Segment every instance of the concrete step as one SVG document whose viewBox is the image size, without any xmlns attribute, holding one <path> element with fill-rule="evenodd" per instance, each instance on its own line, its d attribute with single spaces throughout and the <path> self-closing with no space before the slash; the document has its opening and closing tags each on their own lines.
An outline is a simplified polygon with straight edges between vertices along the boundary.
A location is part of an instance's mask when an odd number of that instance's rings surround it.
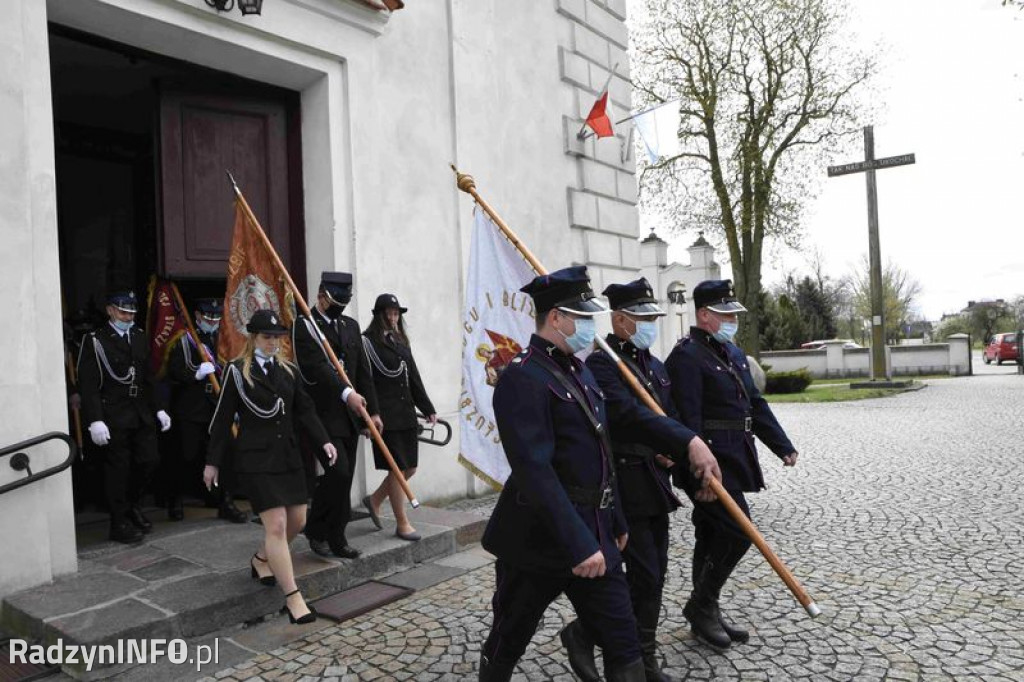
<svg viewBox="0 0 1024 682">
<path fill-rule="evenodd" d="M 277 614 L 284 602 L 280 588 L 263 586 L 249 577 L 248 561 L 263 538 L 262 527 L 256 524 L 229 524 L 211 520 L 198 522 L 172 533 L 163 528 L 138 547 L 99 545 L 80 557 L 79 571 L 49 584 L 7 596 L 0 605 L 0 627 L 12 636 L 34 640 L 42 644 L 115 644 L 120 639 L 161 638 L 192 638 Z M 373 578 L 382 578 L 452 554 L 479 541 L 487 519 L 477 514 L 422 507 L 409 514 L 424 539 L 410 543 L 394 536 L 394 522 L 384 517 L 384 529 L 378 531 L 369 520 L 358 520 L 349 525 L 349 543 L 364 553 L 356 560 L 324 559 L 310 552 L 303 535 L 292 542 L 293 559 L 298 585 L 309 602 L 344 590 Z M 65 672 L 79 679 L 99 678 L 118 671 L 110 666 L 87 673 L 82 666 L 65 666 Z"/>
</svg>

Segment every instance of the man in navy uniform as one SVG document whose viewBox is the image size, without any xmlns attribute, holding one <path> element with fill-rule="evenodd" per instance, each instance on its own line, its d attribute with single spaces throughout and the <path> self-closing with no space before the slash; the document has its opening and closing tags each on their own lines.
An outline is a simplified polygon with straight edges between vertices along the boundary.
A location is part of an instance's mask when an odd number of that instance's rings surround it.
<svg viewBox="0 0 1024 682">
<path fill-rule="evenodd" d="M 537 277 L 520 290 L 533 297 L 537 330 L 526 349 L 512 361 L 497 383 L 493 401 L 498 429 L 511 471 L 484 534 L 482 546 L 497 557 L 492 629 L 481 651 L 480 681 L 508 681 L 549 604 L 563 592 L 571 600 L 588 639 L 603 648 L 606 679 L 610 682 L 644 682 L 645 675 L 621 552 L 628 542 L 628 527 L 618 495 L 604 395 L 590 370 L 573 355 L 589 347 L 595 336 L 595 315 L 608 312 L 595 298 L 584 266 L 577 266 Z M 610 419 L 611 435 L 618 430 L 661 452 L 679 455 L 687 451 L 694 434 L 671 419 L 635 410 Z M 702 478 L 719 474 L 713 456 L 691 464 Z"/>
<path fill-rule="evenodd" d="M 743 493 L 757 491 L 765 487 L 754 440 L 755 435 L 788 466 L 796 465 L 798 454 L 752 380 L 745 353 L 732 342 L 738 329 L 738 314 L 747 310 L 736 300 L 730 280 L 710 280 L 699 283 L 693 293 L 697 321 L 689 336 L 675 346 L 665 363 L 671 380 L 673 400 L 683 423 L 703 437 L 721 465 L 724 487 L 749 518 L 749 509 Z M 713 646 L 724 648 L 735 642 L 748 642 L 749 633 L 735 627 L 722 616 L 719 606 L 720 591 L 751 543 L 739 527 L 718 502 L 704 502 L 697 499 L 691 519 L 696 529 L 692 571 L 693 592 L 683 612 L 696 634 Z M 677 485 L 692 493 L 696 488 L 685 470 L 677 468 L 674 473 Z"/>
<path fill-rule="evenodd" d="M 157 447 L 157 423 L 162 432 L 170 428 L 171 420 L 154 390 L 154 378 L 149 368 L 149 349 L 145 333 L 133 325 L 138 302 L 133 291 L 122 290 L 110 293 L 107 298 L 108 323 L 86 337 L 79 351 L 78 369 L 83 417 L 93 443 L 103 451 L 105 491 L 111 516 L 110 539 L 124 543 L 135 543 L 152 530 L 152 524 L 144 515 L 139 505 L 142 492 L 153 476 L 159 461 Z"/>
<path fill-rule="evenodd" d="M 203 298 L 196 301 L 194 315 L 195 325 L 199 340 L 194 339 L 186 331 L 170 350 L 168 358 L 167 376 L 172 388 L 171 411 L 178 434 L 178 450 L 168 462 L 168 474 L 171 493 L 168 497 L 168 518 L 176 522 L 184 518 L 182 495 L 200 485 L 209 438 L 208 429 L 216 408 L 217 398 L 209 377 L 220 375 L 220 369 L 216 363 L 216 353 L 220 324 L 223 314 L 223 301 L 216 298 Z M 213 501 L 218 507 L 218 517 L 236 523 L 244 523 L 249 516 L 235 506 L 230 491 L 230 465 L 223 468 Z M 206 361 L 207 356 L 215 362 Z M 200 344 L 206 351 L 200 351 Z"/>
<path fill-rule="evenodd" d="M 604 394 L 608 419 L 613 426 L 612 443 L 622 508 L 629 528 L 629 540 L 623 555 L 647 682 L 671 682 L 673 678 L 662 672 L 656 654 L 656 633 L 661 611 L 663 586 L 668 565 L 669 515 L 681 505 L 673 492 L 669 473 L 673 460 L 632 439 L 629 430 L 613 430 L 617 422 L 631 420 L 634 414 L 652 415 L 651 411 L 634 392 L 623 377 L 615 359 L 598 349 L 586 361 Z M 657 337 L 658 318 L 664 316 L 646 278 L 641 278 L 626 284 L 611 284 L 603 292 L 611 307 L 612 334 L 607 337 L 607 343 L 642 387 L 671 419 L 678 419 L 671 398 L 670 382 L 662 362 L 649 351 Z M 575 671 L 585 681 L 600 679 L 593 661 L 593 648 L 578 620 L 569 624 L 561 633 Z M 691 464 L 714 457 L 701 439 L 694 437 L 689 444 Z M 711 490 L 701 489 L 697 494 L 704 499 L 714 500 Z"/>
<path fill-rule="evenodd" d="M 352 298 L 353 275 L 343 272 L 323 272 L 316 305 L 312 311 L 312 320 L 302 318 L 293 325 L 293 346 L 297 363 L 320 417 L 338 453 L 335 465 L 330 467 L 323 452 L 316 451 L 324 472 L 317 482 L 305 528 L 305 534 L 313 551 L 319 555 L 355 559 L 361 553 L 347 543 L 346 529 L 351 517 L 351 490 L 361 425 L 355 413 L 360 405 L 365 405 L 378 430 L 382 430 L 375 388 L 367 357 L 364 353 L 358 321 L 341 313 Z M 343 383 L 321 344 L 319 337 L 327 340 L 355 388 Z"/>
</svg>

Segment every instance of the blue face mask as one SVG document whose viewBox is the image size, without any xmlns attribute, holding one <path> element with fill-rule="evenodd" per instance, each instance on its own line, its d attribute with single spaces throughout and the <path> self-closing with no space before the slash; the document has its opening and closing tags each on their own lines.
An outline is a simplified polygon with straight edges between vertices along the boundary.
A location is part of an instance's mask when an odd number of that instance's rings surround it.
<svg viewBox="0 0 1024 682">
<path fill-rule="evenodd" d="M 129 321 L 113 320 L 112 323 L 116 329 L 122 332 L 126 332 L 130 330 L 134 325 L 134 321 Z"/>
<path fill-rule="evenodd" d="M 714 338 L 721 343 L 732 342 L 738 330 L 738 322 L 723 321 L 720 326 L 718 331 L 713 333 Z"/>
<path fill-rule="evenodd" d="M 268 353 L 259 348 L 255 348 L 254 353 L 256 358 L 265 361 L 272 359 L 276 353 Z"/>
<path fill-rule="evenodd" d="M 575 354 L 583 350 L 592 344 L 596 336 L 596 322 L 591 318 L 579 318 L 575 320 L 575 332 L 571 335 L 567 336 L 559 330 L 556 329 L 565 339 L 572 353 Z"/>
<path fill-rule="evenodd" d="M 647 350 L 653 345 L 657 338 L 657 321 L 636 321 L 636 331 L 630 338 L 631 343 L 637 348 L 641 350 Z"/>
<path fill-rule="evenodd" d="M 219 323 L 211 323 L 199 318 L 197 321 L 197 325 L 200 330 L 205 333 L 211 334 L 217 331 L 219 327 Z"/>
</svg>

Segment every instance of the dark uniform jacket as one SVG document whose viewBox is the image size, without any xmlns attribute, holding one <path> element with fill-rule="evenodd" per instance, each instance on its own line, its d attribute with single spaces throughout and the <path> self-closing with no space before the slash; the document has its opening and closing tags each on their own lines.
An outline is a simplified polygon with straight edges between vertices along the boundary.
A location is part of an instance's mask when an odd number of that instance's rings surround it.
<svg viewBox="0 0 1024 682">
<path fill-rule="evenodd" d="M 349 385 L 342 381 L 317 338 L 311 322 L 301 317 L 293 326 L 292 337 L 296 360 L 308 392 L 315 402 L 318 414 L 331 437 L 342 438 L 356 434 L 363 426 L 357 422 L 358 416 L 351 412 L 341 398 L 342 393 Z M 336 324 L 313 309 L 312 314 L 315 325 L 327 340 L 344 368 L 349 380 L 355 383 L 355 388 L 367 401 L 367 412 L 372 415 L 379 414 L 377 396 L 369 363 L 362 346 L 362 341 L 357 321 L 347 316 L 339 316 Z"/>
<path fill-rule="evenodd" d="M 653 516 L 672 512 L 681 505 L 672 490 L 669 471 L 655 461 L 655 450 L 641 443 L 632 441 L 629 430 L 616 429 L 613 433 L 613 449 L 624 511 L 627 518 Z M 647 350 L 640 350 L 630 342 L 609 334 L 606 340 L 613 351 L 623 358 L 631 372 L 645 388 L 649 386 L 653 395 L 666 414 L 680 430 L 680 438 L 688 443 L 695 435 L 690 429 L 678 424 L 678 416 L 671 397 L 671 383 L 663 364 Z M 654 415 L 628 385 L 615 361 L 599 349 L 589 356 L 586 362 L 604 393 L 609 420 L 613 425 L 635 419 L 634 415 Z M 684 467 L 688 464 L 688 452 L 683 451 L 659 453 L 681 462 Z"/>
<path fill-rule="evenodd" d="M 608 454 L 580 405 L 546 367 L 557 366 L 579 385 L 579 391 L 589 403 L 599 423 L 608 426 L 604 394 L 590 370 L 574 356 L 568 356 L 535 334 L 526 350 L 517 356 L 498 380 L 493 401 L 498 429 L 511 470 L 483 537 L 483 547 L 507 563 L 529 570 L 565 574 L 597 551 L 603 551 L 608 571 L 616 570 L 622 559 L 613 539 L 628 530 L 621 504 L 615 503 L 603 509 L 595 505 L 571 501 L 566 487 L 587 490 L 602 490 L 610 486 L 618 498 Z M 683 428 L 650 412 L 623 410 L 611 422 L 609 432 L 614 440 L 617 429 L 662 452 L 684 451 L 689 439 L 682 436 Z"/>
<path fill-rule="evenodd" d="M 719 462 L 725 489 L 735 491 L 755 491 L 765 488 L 754 439 L 754 434 L 781 458 L 792 453 L 795 449 L 754 383 L 743 351 L 732 343 L 721 344 L 704 330 L 693 327 L 690 335 L 675 346 L 665 363 L 672 386 L 672 395 L 681 420 L 703 438 Z M 708 420 L 742 422 L 749 418 L 752 430 L 708 428 Z"/>
<path fill-rule="evenodd" d="M 291 374 L 279 365 L 268 378 L 254 358 L 251 369 L 252 385 L 246 382 L 242 373 L 243 360 L 239 359 L 229 364 L 225 370 L 222 390 L 210 428 L 210 440 L 207 453 L 207 464 L 220 467 L 232 443 L 231 425 L 238 416 L 238 435 L 233 444 L 232 463 L 235 471 L 245 473 L 286 471 L 304 467 L 294 430 L 300 424 L 317 448 L 331 441 L 317 415 L 312 400 L 304 390 L 296 367 L 291 365 Z"/>
<path fill-rule="evenodd" d="M 173 419 L 195 423 L 209 424 L 214 412 L 217 400 L 208 376 L 196 381 L 195 374 L 203 360 L 203 356 L 187 332 L 172 347 L 168 357 L 167 378 L 171 386 L 171 413 Z M 199 331 L 200 340 L 214 358 L 217 346 L 217 335 Z M 218 366 L 217 379 L 222 375 Z"/>
<path fill-rule="evenodd" d="M 426 416 L 437 413 L 426 392 L 410 348 L 387 335 L 382 342 L 364 334 L 364 344 L 368 353 L 374 353 L 386 370 L 397 370 L 404 365 L 404 370 L 394 377 L 386 376 L 374 365 L 373 375 L 379 407 L 385 430 L 416 429 L 418 425 L 416 409 Z"/>
<path fill-rule="evenodd" d="M 144 331 L 134 326 L 129 331 L 130 344 L 109 323 L 84 337 L 79 355 L 78 370 L 83 420 L 86 425 L 102 420 L 111 429 L 133 429 L 143 426 L 156 427 L 155 413 L 163 408 L 155 388 L 155 378 L 149 370 L 149 348 Z"/>
</svg>

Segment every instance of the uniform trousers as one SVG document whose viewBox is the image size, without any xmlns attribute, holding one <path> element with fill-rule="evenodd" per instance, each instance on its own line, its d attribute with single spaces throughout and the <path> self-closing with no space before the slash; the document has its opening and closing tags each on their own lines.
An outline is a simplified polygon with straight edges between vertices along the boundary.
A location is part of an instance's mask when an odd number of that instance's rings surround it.
<svg viewBox="0 0 1024 682">
<path fill-rule="evenodd" d="M 582 578 L 571 575 L 535 572 L 514 566 L 499 558 L 496 562 L 496 589 L 492 600 L 493 620 L 491 630 L 481 652 L 493 666 L 511 668 L 523 655 L 547 608 L 560 594 L 566 594 L 587 634 L 604 651 L 605 669 L 615 670 L 641 658 L 636 625 L 625 575 L 620 567 L 599 578 Z"/>
<path fill-rule="evenodd" d="M 693 563 L 695 574 L 706 560 L 723 567 L 734 567 L 751 546 L 751 541 L 719 502 L 703 502 L 695 501 L 691 517 L 695 531 L 694 561 Z M 727 491 L 747 517 L 750 518 L 749 506 L 742 491 Z"/>
<path fill-rule="evenodd" d="M 338 454 L 335 464 L 331 467 L 322 448 L 316 450 L 316 456 L 325 472 L 316 482 L 311 505 L 308 513 L 305 531 L 307 537 L 316 540 L 327 540 L 347 545 L 346 529 L 351 517 L 351 489 L 357 454 L 359 435 L 346 437 L 332 437 L 332 442 Z"/>
<path fill-rule="evenodd" d="M 628 541 L 623 553 L 626 570 L 626 578 L 635 612 L 639 618 L 641 608 L 646 605 L 660 610 L 664 582 L 668 566 L 669 528 L 669 517 L 667 513 L 651 516 L 627 517 L 629 532 Z M 655 613 L 653 626 L 657 625 L 658 613 Z"/>
<path fill-rule="evenodd" d="M 157 433 L 155 427 L 143 425 L 135 428 L 110 428 L 110 439 L 108 445 L 96 449 L 104 454 L 104 478 L 105 490 L 112 521 L 117 522 L 122 521 L 130 507 L 137 505 L 145 488 L 151 480 L 159 464 L 159 456 L 157 446 Z"/>
</svg>

